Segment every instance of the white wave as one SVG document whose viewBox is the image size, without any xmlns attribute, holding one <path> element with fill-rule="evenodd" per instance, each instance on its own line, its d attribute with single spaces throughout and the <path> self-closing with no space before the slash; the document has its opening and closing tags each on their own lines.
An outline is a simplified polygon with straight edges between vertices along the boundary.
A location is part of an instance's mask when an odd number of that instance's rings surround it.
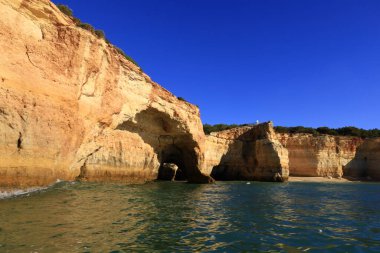
<svg viewBox="0 0 380 253">
<path fill-rule="evenodd" d="M 18 196 L 27 195 L 27 196 L 31 193 L 39 191 L 45 190 L 53 186 L 58 183 L 63 182 L 62 180 L 58 179 L 57 179 L 55 183 L 52 184 L 45 187 L 32 187 L 24 189 L 17 189 L 3 190 L 3 192 L 0 188 L 0 199 L 4 199 Z"/>
<path fill-rule="evenodd" d="M 0 191 L 0 199 L 10 198 L 11 197 L 25 195 L 30 194 L 30 193 L 46 189 L 48 187 L 31 187 L 33 188 L 21 189 L 16 189 L 12 190 Z"/>
</svg>

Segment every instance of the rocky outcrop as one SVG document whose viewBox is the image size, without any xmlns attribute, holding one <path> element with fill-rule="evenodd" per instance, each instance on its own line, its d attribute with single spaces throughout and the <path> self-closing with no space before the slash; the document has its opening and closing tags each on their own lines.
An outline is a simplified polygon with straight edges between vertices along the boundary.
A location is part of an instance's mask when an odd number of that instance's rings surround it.
<svg viewBox="0 0 380 253">
<path fill-rule="evenodd" d="M 334 136 L 325 135 L 315 136 L 311 134 L 304 134 L 300 133 L 294 134 L 286 134 L 278 133 L 277 135 L 278 139 L 289 152 L 289 170 L 290 176 L 310 176 L 314 177 L 318 176 L 329 177 L 342 177 L 344 168 L 355 156 L 357 147 L 361 145 L 363 141 L 362 139 L 356 137 Z"/>
<path fill-rule="evenodd" d="M 239 127 L 219 132 L 211 133 L 206 140 L 205 161 L 206 171 L 210 173 L 217 180 L 250 180 L 273 181 L 286 181 L 288 178 L 288 152 L 277 139 L 271 122 L 253 126 Z"/>
<path fill-rule="evenodd" d="M 127 60 L 112 46 L 87 31 L 77 27 L 71 19 L 60 12 L 50 0 L 0 0 L 0 106 L 0 186 L 19 186 L 46 185 L 58 179 L 73 180 L 77 178 L 85 180 L 103 180 L 143 181 L 156 179 L 160 163 L 171 162 L 177 164 L 184 172 L 184 177 L 193 182 L 208 182 L 213 180 L 201 171 L 203 167 L 204 136 L 198 108 L 177 98 L 154 82 L 135 65 Z"/>
<path fill-rule="evenodd" d="M 353 160 L 348 163 L 345 167 L 344 172 L 345 176 L 350 178 L 357 179 L 364 179 L 380 181 L 380 138 L 374 138 L 372 139 L 366 139 L 363 144 L 359 147 Z"/>
<path fill-rule="evenodd" d="M 159 180 L 164 180 L 173 181 L 176 179 L 176 175 L 178 170 L 178 166 L 176 164 L 170 163 L 163 163 L 160 167 L 158 177 Z M 180 175 L 181 174 L 177 175 L 180 176 Z M 177 179 L 178 181 L 178 176 Z"/>
<path fill-rule="evenodd" d="M 216 180 L 269 180 L 276 181 L 277 176 L 281 182 L 289 176 L 299 177 L 328 177 L 339 178 L 343 177 L 376 180 L 380 180 L 380 138 L 364 140 L 358 137 L 342 136 L 318 135 L 299 133 L 294 134 L 274 133 L 271 122 L 254 126 L 239 127 L 224 131 L 212 133 L 206 138 L 205 163 L 206 169 Z"/>
</svg>

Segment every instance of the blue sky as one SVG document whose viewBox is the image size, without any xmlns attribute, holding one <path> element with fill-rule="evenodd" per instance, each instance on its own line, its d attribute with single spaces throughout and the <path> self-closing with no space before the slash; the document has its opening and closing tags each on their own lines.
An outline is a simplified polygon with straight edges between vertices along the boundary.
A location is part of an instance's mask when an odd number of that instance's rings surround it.
<svg viewBox="0 0 380 253">
<path fill-rule="evenodd" d="M 203 123 L 246 123 L 273 120 L 275 125 L 292 126 L 301 125 L 314 127 L 323 126 L 335 127 L 352 126 L 367 128 L 380 128 L 380 1 L 376 0 L 207 0 L 106 0 L 79 1 L 75 0 L 54 0 L 55 3 L 68 4 L 73 10 L 75 16 L 99 29 L 104 30 L 108 39 L 137 61 L 144 71 L 155 81 L 175 94 L 199 106 Z"/>
</svg>

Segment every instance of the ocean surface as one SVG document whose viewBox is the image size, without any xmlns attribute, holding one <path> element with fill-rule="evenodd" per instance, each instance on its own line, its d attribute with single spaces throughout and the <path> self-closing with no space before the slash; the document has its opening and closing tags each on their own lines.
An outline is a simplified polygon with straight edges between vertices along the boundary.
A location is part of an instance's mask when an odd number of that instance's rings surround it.
<svg viewBox="0 0 380 253">
<path fill-rule="evenodd" d="M 157 182 L 140 185 L 128 185 L 89 183 L 75 183 L 61 182 L 49 188 L 12 197 L 3 195 L 0 201 L 0 252 L 186 252 L 365 252 L 380 252 L 380 184 L 351 182 L 347 183 L 300 183 L 220 182 L 208 185 L 200 185 L 177 182 Z"/>
</svg>

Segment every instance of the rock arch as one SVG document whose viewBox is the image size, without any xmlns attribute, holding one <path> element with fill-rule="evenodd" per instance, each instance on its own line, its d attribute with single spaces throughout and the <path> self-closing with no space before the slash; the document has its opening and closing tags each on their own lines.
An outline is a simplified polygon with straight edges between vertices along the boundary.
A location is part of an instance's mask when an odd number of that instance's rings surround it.
<svg viewBox="0 0 380 253">
<path fill-rule="evenodd" d="M 116 127 L 116 129 L 133 132 L 138 134 L 144 142 L 152 147 L 157 155 L 158 161 L 161 166 L 165 163 L 175 163 L 178 167 L 178 172 L 176 179 L 181 180 L 186 180 L 190 182 L 205 183 L 213 181 L 210 177 L 201 173 L 201 165 L 203 157 L 200 151 L 200 143 L 190 131 L 188 125 L 181 118 L 170 115 L 155 108 L 151 107 L 138 113 L 131 119 L 124 121 Z M 159 168 L 157 168 L 157 176 L 159 173 Z"/>
</svg>

